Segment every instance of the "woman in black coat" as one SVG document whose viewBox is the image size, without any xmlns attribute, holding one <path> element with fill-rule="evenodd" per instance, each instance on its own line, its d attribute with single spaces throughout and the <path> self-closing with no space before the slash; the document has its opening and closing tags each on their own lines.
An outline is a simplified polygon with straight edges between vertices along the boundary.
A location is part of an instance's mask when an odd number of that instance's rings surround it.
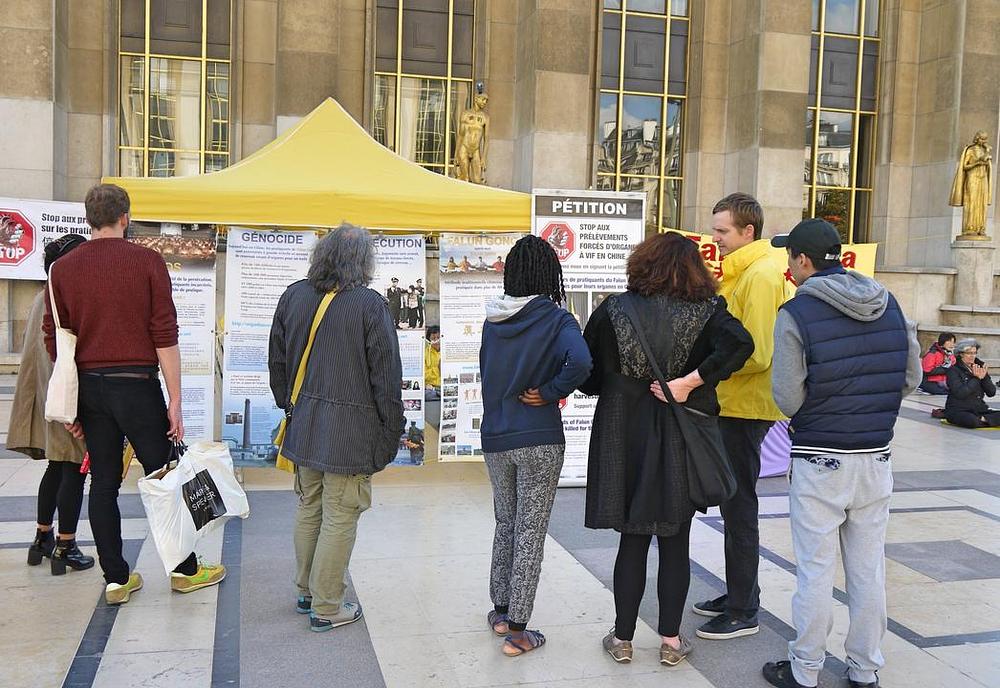
<svg viewBox="0 0 1000 688">
<path fill-rule="evenodd" d="M 646 338 L 677 402 L 703 413 L 719 415 L 715 386 L 742 367 L 753 351 L 753 340 L 739 321 L 728 312 L 723 298 L 716 295 L 717 283 L 704 264 L 695 243 L 673 232 L 649 237 L 634 250 L 628 261 L 628 292 L 607 298 L 593 313 L 584 332 L 595 366 L 581 392 L 600 396 L 593 423 L 588 470 L 586 527 L 618 529 L 621 537 L 614 573 L 616 625 L 603 641 L 604 649 L 618 662 L 630 662 L 637 615 L 646 580 L 646 559 L 652 535 L 657 537 L 659 556 L 658 589 L 662 663 L 675 665 L 691 652 L 690 642 L 678 634 L 690 578 L 688 547 L 690 526 L 695 510 L 688 493 L 684 445 L 679 429 L 622 305 L 629 299 L 634 306 Z"/>
<path fill-rule="evenodd" d="M 974 339 L 966 339 L 958 343 L 956 350 L 958 361 L 947 372 L 948 395 L 944 413 L 945 417 L 951 424 L 969 428 L 1000 427 L 1000 410 L 991 409 L 983 398 L 996 396 L 997 388 L 989 374 L 988 367 L 978 358 L 979 346 Z"/>
</svg>

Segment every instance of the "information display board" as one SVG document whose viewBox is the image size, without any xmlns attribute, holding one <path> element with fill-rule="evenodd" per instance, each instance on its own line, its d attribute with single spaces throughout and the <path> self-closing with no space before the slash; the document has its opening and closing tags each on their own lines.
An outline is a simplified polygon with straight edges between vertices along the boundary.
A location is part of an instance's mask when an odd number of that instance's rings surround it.
<svg viewBox="0 0 1000 688">
<path fill-rule="evenodd" d="M 231 227 L 228 234 L 225 301 L 225 328 L 223 369 L 222 440 L 228 444 L 235 463 L 243 465 L 261 465 L 275 461 L 276 451 L 273 443 L 283 412 L 275 403 L 269 384 L 268 363 L 268 344 L 270 329 L 278 300 L 288 286 L 306 276 L 311 252 L 317 240 L 316 232 L 309 231 L 261 230 Z"/>
<path fill-rule="evenodd" d="M 441 376 L 441 422 L 439 434 L 439 455 L 441 461 L 482 460 L 483 453 L 480 436 L 480 428 L 483 412 L 479 355 L 487 299 L 503 294 L 503 273 L 507 254 L 522 234 L 456 234 L 440 235 L 440 252 Z"/>
<path fill-rule="evenodd" d="M 534 190 L 532 209 L 532 232 L 552 245 L 562 265 L 567 299 L 565 306 L 577 319 L 583 329 L 592 313 L 608 295 L 626 291 L 626 261 L 632 249 L 643 240 L 645 232 L 645 193 Z M 597 399 L 575 392 L 560 402 L 566 439 L 566 453 L 560 480 L 560 486 L 586 485 L 590 433 Z"/>
</svg>

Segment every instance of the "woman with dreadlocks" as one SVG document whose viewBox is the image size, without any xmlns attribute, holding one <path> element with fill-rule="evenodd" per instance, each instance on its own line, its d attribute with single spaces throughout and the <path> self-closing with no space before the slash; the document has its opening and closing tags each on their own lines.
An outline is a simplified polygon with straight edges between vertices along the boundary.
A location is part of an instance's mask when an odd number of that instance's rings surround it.
<svg viewBox="0 0 1000 688">
<path fill-rule="evenodd" d="M 490 590 L 494 608 L 486 617 L 495 634 L 505 636 L 504 655 L 517 656 L 540 647 L 546 640 L 537 630 L 527 630 L 539 578 L 545 537 L 564 456 L 565 442 L 559 403 L 589 376 L 592 361 L 576 318 L 559 306 L 565 299 L 561 267 L 552 246 L 537 236 L 526 236 L 518 241 L 507 256 L 504 277 L 504 296 L 488 301 L 480 355 L 484 412 L 481 428 L 482 445 L 493 489 L 496 525 L 491 570 Z"/>
</svg>

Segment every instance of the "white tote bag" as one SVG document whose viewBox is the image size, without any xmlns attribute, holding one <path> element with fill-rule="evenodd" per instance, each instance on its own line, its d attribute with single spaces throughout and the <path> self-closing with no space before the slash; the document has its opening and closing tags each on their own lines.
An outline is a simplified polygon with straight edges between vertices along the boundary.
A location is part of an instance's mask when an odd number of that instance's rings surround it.
<svg viewBox="0 0 1000 688">
<path fill-rule="evenodd" d="M 166 467 L 139 479 L 138 486 L 155 545 L 168 575 L 194 551 L 199 541 L 207 534 L 220 527 L 231 517 L 248 518 L 249 506 L 246 495 L 235 476 L 228 447 L 221 443 L 204 441 L 195 443 L 184 454 L 175 467 Z"/>
<path fill-rule="evenodd" d="M 75 359 L 77 337 L 72 331 L 62 328 L 52 288 L 51 268 L 47 286 L 55 328 L 56 348 L 56 359 L 49 382 L 45 407 L 45 419 L 51 422 L 72 423 L 76 421 L 78 410 L 79 379 Z"/>
</svg>

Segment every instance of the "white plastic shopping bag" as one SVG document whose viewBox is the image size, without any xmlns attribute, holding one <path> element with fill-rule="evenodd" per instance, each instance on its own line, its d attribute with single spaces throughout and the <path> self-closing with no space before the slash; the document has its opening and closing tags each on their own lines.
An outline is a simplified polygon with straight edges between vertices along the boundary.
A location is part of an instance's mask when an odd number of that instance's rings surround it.
<svg viewBox="0 0 1000 688">
<path fill-rule="evenodd" d="M 161 469 L 139 479 L 138 486 L 156 548 L 168 574 L 188 557 L 202 538 L 225 523 L 231 517 L 248 518 L 249 506 L 246 495 L 236 478 L 227 445 L 214 442 L 198 442 L 188 448 L 175 467 Z"/>
</svg>

